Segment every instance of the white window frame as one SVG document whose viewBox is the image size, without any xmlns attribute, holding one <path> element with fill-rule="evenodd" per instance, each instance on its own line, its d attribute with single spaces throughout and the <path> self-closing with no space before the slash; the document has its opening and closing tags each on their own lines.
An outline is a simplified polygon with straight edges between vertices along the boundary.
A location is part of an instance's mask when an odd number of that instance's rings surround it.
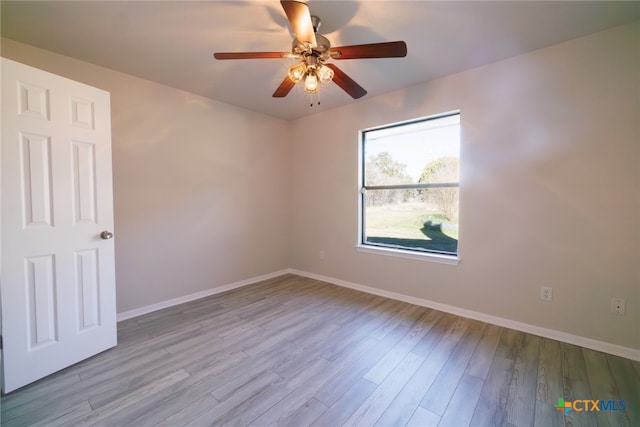
<svg viewBox="0 0 640 427">
<path fill-rule="evenodd" d="M 457 254 L 444 254 L 435 252 L 396 248 L 369 244 L 364 242 L 365 218 L 364 193 L 367 188 L 364 182 L 364 151 L 365 137 L 366 133 L 372 131 L 398 127 L 411 124 L 444 118 L 452 116 L 460 116 L 460 111 L 453 111 L 431 116 L 430 116 L 359 130 L 358 147 L 358 233 L 356 247 L 358 252 L 416 260 L 433 262 L 451 265 L 458 265 L 461 260 L 461 251 L 460 238 L 458 238 Z M 421 188 L 454 186 L 448 183 L 446 184 L 416 184 L 370 187 L 372 189 L 388 189 Z M 460 188 L 460 179 L 455 187 Z"/>
</svg>

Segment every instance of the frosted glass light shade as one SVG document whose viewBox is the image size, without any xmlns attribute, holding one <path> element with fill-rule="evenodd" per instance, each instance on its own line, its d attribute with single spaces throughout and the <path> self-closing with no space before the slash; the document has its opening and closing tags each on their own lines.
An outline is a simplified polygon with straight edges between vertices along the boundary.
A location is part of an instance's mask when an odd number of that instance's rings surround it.
<svg viewBox="0 0 640 427">
<path fill-rule="evenodd" d="M 322 65 L 317 72 L 317 75 L 320 82 L 324 84 L 328 83 L 333 79 L 334 75 L 334 71 L 330 68 L 324 65 Z"/>
<path fill-rule="evenodd" d="M 301 62 L 293 66 L 288 69 L 288 75 L 291 80 L 295 83 L 297 83 L 302 80 L 305 75 L 307 71 L 307 68 L 305 64 Z"/>
<path fill-rule="evenodd" d="M 309 93 L 315 93 L 319 91 L 319 84 L 318 79 L 316 75 L 312 73 L 308 74 L 305 80 L 304 86 L 304 90 Z"/>
</svg>

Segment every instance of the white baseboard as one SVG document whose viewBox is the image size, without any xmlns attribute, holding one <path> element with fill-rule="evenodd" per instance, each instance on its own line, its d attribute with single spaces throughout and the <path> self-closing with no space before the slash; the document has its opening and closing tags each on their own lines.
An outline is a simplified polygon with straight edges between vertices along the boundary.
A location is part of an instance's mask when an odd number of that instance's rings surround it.
<svg viewBox="0 0 640 427">
<path fill-rule="evenodd" d="M 290 273 L 290 269 L 287 269 L 255 277 L 229 284 L 199 292 L 176 298 L 128 311 L 117 314 L 117 321 L 119 322 L 156 311 L 174 306 L 203 298 L 220 293 L 246 286 L 259 282 L 270 279 Z"/>
<path fill-rule="evenodd" d="M 136 317 L 156 311 L 199 299 L 287 274 L 293 274 L 318 280 L 359 291 L 409 303 L 500 326 L 567 343 L 638 361 L 640 361 L 640 350 L 592 339 L 542 327 L 487 314 L 393 292 L 354 283 L 330 277 L 293 269 L 285 269 L 279 271 L 184 296 L 117 314 L 118 322 Z"/>
<path fill-rule="evenodd" d="M 344 287 L 417 305 L 492 324 L 579 346 L 633 360 L 640 361 L 640 350 L 588 338 L 504 318 L 474 311 L 393 292 L 379 289 L 342 280 L 297 270 L 290 268 L 289 273 L 322 281 Z"/>
</svg>

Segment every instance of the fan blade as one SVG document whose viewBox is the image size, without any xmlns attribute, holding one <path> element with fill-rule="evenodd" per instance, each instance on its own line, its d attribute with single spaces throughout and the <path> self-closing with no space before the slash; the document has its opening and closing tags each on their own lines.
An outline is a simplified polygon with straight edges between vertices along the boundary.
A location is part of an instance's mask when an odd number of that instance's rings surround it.
<svg viewBox="0 0 640 427">
<path fill-rule="evenodd" d="M 280 85 L 273 94 L 272 97 L 280 98 L 281 97 L 285 97 L 291 90 L 295 85 L 295 84 L 287 75 Z"/>
<path fill-rule="evenodd" d="M 214 58 L 219 60 L 238 59 L 259 59 L 282 58 L 287 58 L 291 56 L 291 53 L 287 52 L 226 52 L 224 53 L 214 53 Z"/>
<path fill-rule="evenodd" d="M 332 69 L 334 73 L 333 81 L 353 98 L 356 99 L 360 98 L 367 94 L 367 91 L 347 75 L 343 71 L 333 64 L 327 63 L 323 65 L 325 65 Z"/>
<path fill-rule="evenodd" d="M 389 42 L 355 45 L 329 48 L 329 51 L 332 58 L 337 60 L 348 59 L 375 58 L 405 57 L 407 54 L 407 47 L 405 41 L 396 41 L 394 42 Z"/>
<path fill-rule="evenodd" d="M 309 42 L 313 48 L 316 46 L 316 41 L 315 34 L 308 6 L 304 2 L 285 0 L 281 0 L 281 4 L 285 12 L 298 41 L 302 43 Z"/>
</svg>

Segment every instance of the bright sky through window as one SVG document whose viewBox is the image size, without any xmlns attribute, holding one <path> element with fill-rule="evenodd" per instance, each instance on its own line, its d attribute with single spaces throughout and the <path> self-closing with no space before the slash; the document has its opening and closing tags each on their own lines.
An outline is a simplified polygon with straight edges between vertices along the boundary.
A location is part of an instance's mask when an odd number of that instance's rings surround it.
<svg viewBox="0 0 640 427">
<path fill-rule="evenodd" d="M 380 129 L 367 134 L 367 141 L 375 141 L 375 144 L 367 144 L 365 155 L 367 159 L 378 154 L 385 152 L 391 153 L 395 160 L 406 165 L 406 171 L 413 179 L 416 184 L 427 163 L 442 157 L 459 157 L 459 114 L 434 121 L 425 121 L 402 125 L 402 128 L 396 127 Z M 430 142 L 428 144 L 424 143 L 427 138 Z"/>
</svg>

